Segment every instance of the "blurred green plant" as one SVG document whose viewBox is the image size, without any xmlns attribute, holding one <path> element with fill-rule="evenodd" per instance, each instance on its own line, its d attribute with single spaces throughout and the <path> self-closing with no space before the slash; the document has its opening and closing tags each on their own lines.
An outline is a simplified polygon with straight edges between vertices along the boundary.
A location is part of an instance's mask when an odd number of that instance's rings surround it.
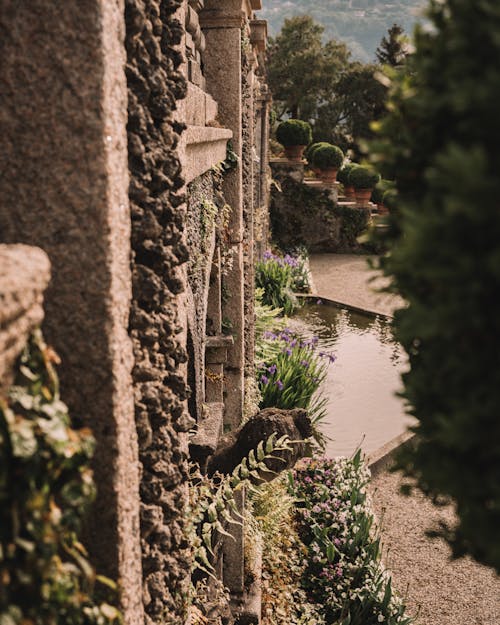
<svg viewBox="0 0 500 625">
<path fill-rule="evenodd" d="M 72 429 L 67 409 L 60 398 L 58 381 L 53 364 L 59 360 L 55 354 L 44 342 L 40 331 L 35 331 L 19 360 L 14 384 L 10 389 L 6 400 L 0 399 L 0 625 L 108 625 L 122 622 L 119 611 L 103 598 L 116 595 L 116 586 L 111 580 L 96 574 L 78 537 L 85 514 L 94 497 L 95 491 L 90 463 L 94 448 L 94 439 L 88 429 Z"/>
<path fill-rule="evenodd" d="M 498 346 L 500 339 L 500 309 L 497 295 L 500 290 L 500 176 L 500 117 L 497 110 L 500 97 L 500 7 L 497 0 L 431 0 L 427 13 L 432 28 L 416 30 L 414 54 L 407 58 L 407 72 L 393 72 L 388 117 L 378 125 L 380 139 L 371 146 L 374 163 L 388 177 L 395 177 L 397 187 L 384 238 L 390 252 L 380 260 L 382 268 L 392 280 L 392 290 L 404 298 L 408 306 L 396 312 L 394 321 L 395 335 L 408 354 L 410 369 L 403 377 L 408 409 L 418 420 L 416 442 L 400 459 L 400 466 L 427 495 L 437 498 L 450 497 L 456 506 L 458 524 L 442 528 L 440 532 L 450 543 L 457 557 L 466 553 L 500 571 L 500 422 L 497 411 L 500 400 L 500 368 L 498 364 Z"/>
</svg>

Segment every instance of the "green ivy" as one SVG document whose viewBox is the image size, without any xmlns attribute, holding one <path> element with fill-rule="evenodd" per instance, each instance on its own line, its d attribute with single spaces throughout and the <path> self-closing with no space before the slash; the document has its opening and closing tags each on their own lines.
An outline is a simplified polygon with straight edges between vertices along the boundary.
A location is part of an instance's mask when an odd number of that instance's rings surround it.
<svg viewBox="0 0 500 625">
<path fill-rule="evenodd" d="M 96 574 L 78 537 L 84 515 L 95 494 L 90 462 L 94 448 L 94 439 L 88 429 L 76 430 L 72 428 L 65 404 L 60 400 L 58 380 L 53 365 L 57 360 L 55 353 L 45 344 L 39 330 L 33 334 L 19 361 L 15 381 L 6 399 L 0 399 L 0 625 L 105 625 L 121 622 L 120 614 L 115 607 L 98 599 L 96 595 L 114 594 L 115 586 L 113 582 Z"/>
</svg>

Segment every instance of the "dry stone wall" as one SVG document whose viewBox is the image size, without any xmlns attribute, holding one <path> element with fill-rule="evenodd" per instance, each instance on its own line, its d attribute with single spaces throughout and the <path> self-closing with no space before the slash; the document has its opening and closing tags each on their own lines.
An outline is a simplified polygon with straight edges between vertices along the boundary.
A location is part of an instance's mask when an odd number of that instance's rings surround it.
<svg viewBox="0 0 500 625">
<path fill-rule="evenodd" d="M 187 249 L 183 242 L 186 213 L 182 188 L 181 167 L 176 150 L 182 127 L 172 120 L 176 102 L 185 96 L 185 79 L 178 70 L 182 60 L 178 47 L 184 30 L 175 16 L 181 0 L 126 0 L 126 18 L 127 78 L 129 90 L 129 110 L 128 133 L 132 230 L 133 299 L 130 322 L 130 330 L 134 346 L 135 366 L 133 372 L 136 417 L 142 473 L 140 490 L 141 502 L 141 534 L 144 604 L 147 623 L 182 623 L 185 616 L 190 567 L 190 554 L 186 534 L 187 481 L 188 477 L 186 433 L 193 424 L 186 411 L 187 387 L 182 370 L 187 356 L 181 337 L 183 331 L 180 293 L 186 288 L 180 267 L 187 259 Z"/>
</svg>

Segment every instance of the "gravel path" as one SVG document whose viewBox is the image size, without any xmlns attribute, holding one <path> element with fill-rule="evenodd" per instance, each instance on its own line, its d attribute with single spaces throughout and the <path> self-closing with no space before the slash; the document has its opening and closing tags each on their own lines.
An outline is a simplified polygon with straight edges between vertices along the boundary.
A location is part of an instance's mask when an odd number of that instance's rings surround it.
<svg viewBox="0 0 500 625">
<path fill-rule="evenodd" d="M 392 571 L 394 587 L 404 596 L 407 588 L 407 601 L 410 614 L 417 615 L 416 624 L 421 625 L 500 625 L 500 578 L 490 569 L 480 565 L 470 559 L 450 560 L 450 550 L 443 541 L 426 537 L 425 530 L 438 525 L 440 519 L 450 522 L 454 517 L 452 508 L 438 508 L 419 492 L 415 491 L 410 498 L 399 494 L 400 476 L 384 472 L 374 477 L 371 486 L 375 509 L 381 524 L 386 566 Z"/>
</svg>

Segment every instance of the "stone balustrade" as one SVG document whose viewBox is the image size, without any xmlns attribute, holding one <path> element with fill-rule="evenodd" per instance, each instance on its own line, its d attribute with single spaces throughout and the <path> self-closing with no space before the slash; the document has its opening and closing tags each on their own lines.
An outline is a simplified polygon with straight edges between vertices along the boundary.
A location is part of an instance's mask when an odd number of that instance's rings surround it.
<svg viewBox="0 0 500 625">
<path fill-rule="evenodd" d="M 5 390 L 12 381 L 12 371 L 14 363 L 26 344 L 32 330 L 40 324 L 43 318 L 43 294 L 50 279 L 50 263 L 47 256 L 41 249 L 24 245 L 0 245 L 0 390 Z"/>
</svg>

